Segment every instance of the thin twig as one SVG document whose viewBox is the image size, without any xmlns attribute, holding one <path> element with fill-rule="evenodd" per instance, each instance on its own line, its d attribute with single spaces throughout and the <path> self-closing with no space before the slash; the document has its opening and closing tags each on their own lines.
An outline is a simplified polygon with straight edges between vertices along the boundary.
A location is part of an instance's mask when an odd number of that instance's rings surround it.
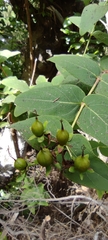
<svg viewBox="0 0 108 240">
<path fill-rule="evenodd" d="M 6 224 L 8 224 L 6 222 L 4 223 L 1 219 L 2 224 L 4 227 L 4 229 L 1 236 L 1 240 L 4 239 L 4 238 L 7 234 L 8 232 Z M 17 213 L 15 212 L 11 218 L 9 222 L 10 222 L 10 225 L 14 223 L 19 214 L 17 211 Z"/>
<path fill-rule="evenodd" d="M 33 85 L 35 73 L 36 71 L 37 61 L 37 57 L 34 62 L 33 71 L 32 72 L 32 76 L 30 80 L 30 86 Z"/>
<path fill-rule="evenodd" d="M 78 226 L 80 226 L 80 224 L 70 217 L 65 213 L 61 210 L 55 206 L 54 207 L 61 213 L 73 223 Z M 90 230 L 82 226 L 82 228 L 89 232 L 90 232 Z"/>
<path fill-rule="evenodd" d="M 17 158 L 20 157 L 20 152 L 19 148 L 18 143 L 17 131 L 15 129 L 11 129 L 11 135 L 13 142 L 16 154 Z"/>
<path fill-rule="evenodd" d="M 51 219 L 49 215 L 45 217 L 42 223 L 41 227 L 41 231 L 40 236 L 41 240 L 45 240 L 46 236 L 45 238 L 45 229 L 47 224 L 50 220 Z"/>
<path fill-rule="evenodd" d="M 1 200 L 1 202 L 16 202 L 20 203 L 20 202 L 22 203 L 26 201 L 30 202 L 32 201 L 36 201 L 40 202 L 40 201 L 51 203 L 51 202 L 55 203 L 54 202 L 56 203 L 59 202 L 59 204 L 65 204 L 70 201 L 70 202 L 75 198 L 77 200 L 81 200 L 79 201 L 77 202 L 81 202 L 81 201 L 82 198 L 86 205 L 87 204 L 90 202 L 92 203 L 90 204 L 98 204 L 98 205 L 103 207 L 107 209 L 105 210 L 108 210 L 108 206 L 104 204 L 101 200 L 95 200 L 90 197 L 87 197 L 83 195 L 73 195 L 71 196 L 56 198 L 50 198 L 44 199 L 46 198 L 32 198 L 32 197 L 28 199 L 20 200 L 13 199 L 5 200 Z"/>
</svg>

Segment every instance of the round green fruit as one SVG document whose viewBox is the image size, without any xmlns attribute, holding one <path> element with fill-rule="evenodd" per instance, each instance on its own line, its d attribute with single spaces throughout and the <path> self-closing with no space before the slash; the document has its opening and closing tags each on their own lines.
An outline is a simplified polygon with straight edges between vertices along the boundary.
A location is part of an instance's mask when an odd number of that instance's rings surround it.
<svg viewBox="0 0 108 240">
<path fill-rule="evenodd" d="M 83 156 L 81 155 L 76 158 L 74 162 L 74 166 L 76 169 L 77 170 L 80 172 L 84 172 L 88 170 L 90 166 L 90 164 L 89 155 L 87 154 Z"/>
<path fill-rule="evenodd" d="M 25 170 L 27 166 L 27 164 L 26 160 L 22 158 L 17 158 L 19 159 L 15 160 L 14 165 L 15 168 L 19 170 Z"/>
<path fill-rule="evenodd" d="M 39 121 L 38 120 L 37 118 L 33 124 L 32 123 L 31 129 L 33 133 L 36 137 L 41 137 L 42 136 L 44 132 L 44 128 L 43 124 Z"/>
<path fill-rule="evenodd" d="M 53 157 L 49 149 L 45 148 L 41 149 L 37 155 L 37 160 L 40 165 L 44 167 L 46 167 L 50 166 L 53 162 Z"/>
<path fill-rule="evenodd" d="M 66 145 L 69 139 L 69 132 L 68 134 L 67 130 L 61 129 L 62 130 L 58 130 L 56 136 L 58 142 L 61 146 Z"/>
</svg>

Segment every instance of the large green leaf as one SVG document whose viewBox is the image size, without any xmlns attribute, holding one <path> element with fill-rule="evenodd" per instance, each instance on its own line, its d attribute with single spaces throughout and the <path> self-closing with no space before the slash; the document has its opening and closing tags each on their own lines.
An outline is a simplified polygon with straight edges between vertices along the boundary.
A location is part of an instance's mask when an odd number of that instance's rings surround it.
<svg viewBox="0 0 108 240">
<path fill-rule="evenodd" d="M 12 88 L 16 90 L 18 90 L 22 92 L 27 91 L 29 88 L 26 82 L 22 80 L 18 80 L 17 77 L 13 76 L 8 76 L 10 77 L 5 78 L 2 80 L 2 84 L 8 87 Z"/>
<path fill-rule="evenodd" d="M 74 85 L 68 85 L 52 86 L 53 85 L 46 87 L 38 87 L 36 86 L 28 91 L 25 92 L 21 94 L 17 97 L 16 98 L 15 102 L 16 106 L 15 112 L 15 116 L 21 115 L 23 113 L 27 111 L 31 111 L 36 110 L 39 115 L 51 115 L 60 116 L 61 118 L 65 118 L 66 120 L 71 121 L 73 120 L 80 106 L 80 104 L 85 95 L 83 91 L 78 87 Z"/>
<path fill-rule="evenodd" d="M 108 98 L 108 73 L 105 73 L 101 75 L 101 79 L 95 91 L 95 93 L 102 95 Z"/>
<path fill-rule="evenodd" d="M 30 145 L 34 148 L 38 150 L 40 149 L 40 146 L 38 142 L 38 139 L 36 138 L 31 139 L 32 134 L 33 135 L 30 129 L 30 128 L 32 124 L 35 120 L 34 116 L 33 118 L 27 119 L 23 121 L 18 122 L 11 125 L 11 128 L 13 128 L 20 132 L 21 132 L 22 135 L 26 142 L 30 143 L 28 144 Z M 46 126 L 45 130 L 46 132 L 50 132 L 53 137 L 57 136 L 56 135 L 57 130 L 60 129 L 61 125 L 60 122 L 61 118 L 59 117 L 44 115 L 44 116 L 42 115 L 37 118 L 44 124 L 44 122 L 46 122 Z M 70 133 L 72 134 L 73 132 L 71 125 L 65 120 L 63 118 L 63 125 L 66 130 Z"/>
<path fill-rule="evenodd" d="M 78 183 L 79 184 L 84 185 L 88 187 L 93 188 L 100 190 L 108 191 L 108 165 L 106 165 L 103 161 L 96 157 L 92 150 L 90 143 L 81 135 L 77 134 L 74 134 L 72 139 L 70 143 L 70 145 L 72 145 L 71 149 L 70 149 L 72 153 L 74 156 L 78 156 L 81 155 L 82 151 L 82 147 L 84 144 L 85 150 L 85 154 L 89 154 L 90 164 L 91 169 L 93 169 L 93 173 L 88 171 L 83 174 L 84 177 L 82 181 L 80 178 L 80 175 L 78 171 L 76 171 L 73 173 L 68 172 L 68 169 L 65 173 L 65 176 L 71 180 Z"/>
<path fill-rule="evenodd" d="M 86 104 L 79 118 L 77 123 L 79 126 L 83 131 L 97 139 L 106 145 L 108 145 L 108 107 L 108 98 L 104 96 L 100 95 L 96 95 L 94 94 L 89 96 L 88 96 L 83 99 L 83 102 Z"/>
<path fill-rule="evenodd" d="M 93 85 L 95 81 L 97 76 L 99 76 L 100 72 L 100 69 L 98 64 L 94 61 L 90 59 L 85 56 L 71 55 L 72 54 L 68 55 L 57 55 L 49 59 L 57 65 L 58 71 L 59 69 L 61 73 L 66 76 L 66 72 L 67 73 L 68 73 L 67 75 L 72 75 L 80 81 L 86 84 L 87 85 L 91 86 Z"/>
<path fill-rule="evenodd" d="M 91 33 L 92 32 L 94 28 L 94 24 L 105 15 L 105 14 L 108 10 L 108 4 L 105 4 L 102 6 L 103 5 L 91 4 L 87 6 L 86 6 L 83 11 L 81 17 L 80 30 L 80 34 L 83 35 L 87 32 Z"/>
</svg>

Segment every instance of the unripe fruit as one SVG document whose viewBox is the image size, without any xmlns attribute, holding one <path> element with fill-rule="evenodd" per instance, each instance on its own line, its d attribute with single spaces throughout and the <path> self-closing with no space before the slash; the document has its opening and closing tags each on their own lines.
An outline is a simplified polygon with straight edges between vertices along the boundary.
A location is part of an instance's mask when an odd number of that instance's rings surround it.
<svg viewBox="0 0 108 240">
<path fill-rule="evenodd" d="M 36 137 L 41 137 L 42 136 L 44 132 L 44 128 L 43 124 L 39 121 L 38 120 L 37 118 L 33 124 L 32 123 L 31 129 L 33 133 Z"/>
<path fill-rule="evenodd" d="M 90 166 L 90 164 L 89 155 L 87 154 L 83 156 L 81 155 L 76 158 L 74 162 L 74 167 L 80 172 L 84 172 L 88 170 Z"/>
<path fill-rule="evenodd" d="M 56 136 L 58 142 L 61 146 L 66 145 L 69 139 L 69 132 L 68 134 L 67 130 L 61 129 L 62 130 L 58 130 Z"/>
<path fill-rule="evenodd" d="M 19 159 L 15 160 L 14 165 L 15 168 L 19 170 L 23 170 L 26 169 L 27 165 L 27 164 L 26 160 L 22 158 L 17 158 Z"/>
<path fill-rule="evenodd" d="M 50 166 L 53 162 L 53 157 L 49 149 L 45 148 L 41 149 L 37 155 L 37 160 L 40 165 L 44 167 L 46 167 Z"/>
</svg>

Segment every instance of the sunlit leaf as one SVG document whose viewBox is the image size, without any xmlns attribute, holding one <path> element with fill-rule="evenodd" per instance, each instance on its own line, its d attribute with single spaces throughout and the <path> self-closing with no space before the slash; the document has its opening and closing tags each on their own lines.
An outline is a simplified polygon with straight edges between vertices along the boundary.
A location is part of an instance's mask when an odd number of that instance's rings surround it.
<svg viewBox="0 0 108 240">
<path fill-rule="evenodd" d="M 5 49 L 6 50 L 1 50 L 0 52 L 0 56 L 5 57 L 7 60 L 9 58 L 17 55 L 21 53 L 18 51 L 12 51 Z"/>
<path fill-rule="evenodd" d="M 10 76 L 6 78 L 5 77 L 2 81 L 2 84 L 13 89 L 20 90 L 18 91 L 24 92 L 28 90 L 29 88 L 26 82 L 22 80 L 20 80 L 16 77 L 14 76 Z"/>
</svg>

